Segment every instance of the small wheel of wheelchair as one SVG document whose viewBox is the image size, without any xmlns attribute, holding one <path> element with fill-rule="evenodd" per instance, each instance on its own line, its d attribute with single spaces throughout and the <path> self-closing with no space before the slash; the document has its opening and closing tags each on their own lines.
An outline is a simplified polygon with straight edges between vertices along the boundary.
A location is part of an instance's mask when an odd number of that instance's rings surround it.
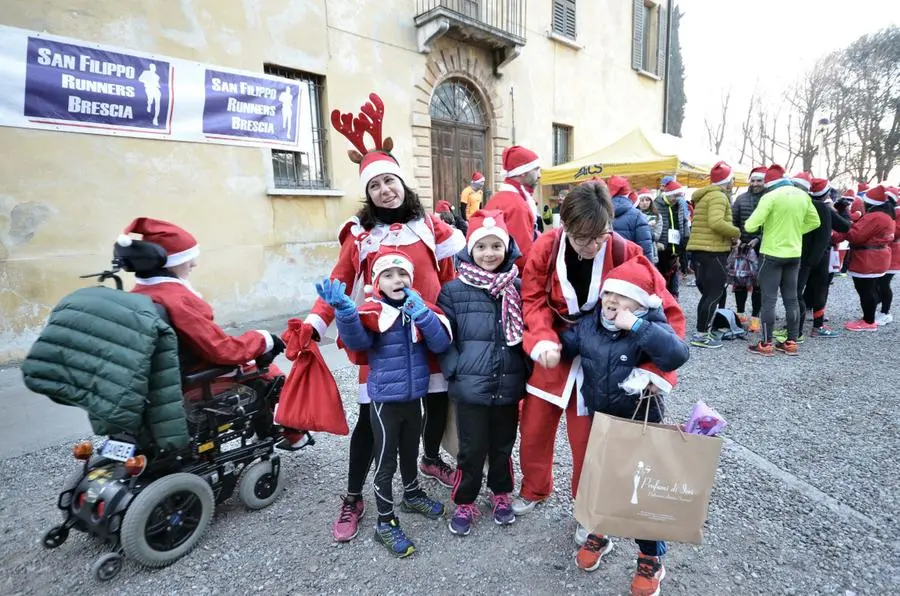
<svg viewBox="0 0 900 596">
<path fill-rule="evenodd" d="M 114 578 L 121 570 L 123 561 L 123 557 L 119 553 L 110 552 L 102 555 L 94 562 L 91 568 L 91 572 L 98 581 L 108 581 Z"/>
<path fill-rule="evenodd" d="M 55 526 L 45 534 L 42 540 L 42 546 L 47 549 L 53 549 L 59 547 L 67 540 L 69 533 L 69 529 L 64 526 Z"/>
<path fill-rule="evenodd" d="M 214 497 L 211 487 L 201 477 L 187 473 L 175 473 L 152 482 L 135 497 L 125 514 L 120 531 L 120 543 L 126 557 L 148 567 L 163 567 L 172 563 L 192 550 L 197 544 L 210 524 L 214 510 Z"/>
<path fill-rule="evenodd" d="M 248 465 L 241 474 L 239 481 L 238 492 L 241 502 L 249 509 L 261 509 L 270 505 L 279 495 L 283 489 L 284 477 L 283 470 L 279 470 L 278 479 L 273 476 L 273 464 L 271 460 L 259 460 Z"/>
</svg>

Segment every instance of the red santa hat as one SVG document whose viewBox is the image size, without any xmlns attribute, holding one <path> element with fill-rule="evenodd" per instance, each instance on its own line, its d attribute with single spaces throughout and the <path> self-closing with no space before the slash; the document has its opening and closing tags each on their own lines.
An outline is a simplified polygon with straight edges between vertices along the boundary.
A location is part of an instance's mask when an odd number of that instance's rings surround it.
<svg viewBox="0 0 900 596">
<path fill-rule="evenodd" d="M 510 178 L 521 175 L 540 167 L 540 161 L 538 155 L 529 149 L 518 145 L 515 145 L 505 148 L 502 154 L 503 178 Z"/>
<path fill-rule="evenodd" d="M 188 262 L 198 257 L 200 253 L 199 245 L 193 235 L 182 228 L 165 221 L 151 218 L 139 217 L 132 221 L 118 238 L 116 243 L 124 248 L 131 245 L 133 239 L 127 234 L 138 234 L 142 236 L 142 240 L 156 244 L 162 247 L 167 255 L 166 268 L 180 265 Z"/>
<path fill-rule="evenodd" d="M 409 274 L 411 283 L 414 275 L 414 269 L 412 259 L 404 252 L 395 247 L 382 245 L 376 253 L 371 265 L 370 276 L 372 281 L 372 285 L 377 291 L 378 283 L 378 277 L 386 270 L 392 268 L 399 268 L 405 271 Z M 367 293 L 373 288 L 366 288 Z"/>
<path fill-rule="evenodd" d="M 445 201 L 446 200 L 442 200 L 437 203 L 436 210 L 435 208 L 436 213 L 448 212 L 452 212 L 452 208 L 449 202 Z"/>
<path fill-rule="evenodd" d="M 342 114 L 337 108 L 330 113 L 333 127 L 349 140 L 355 149 L 348 150 L 348 154 L 352 162 L 359 164 L 359 173 L 364 192 L 368 184 L 374 177 L 384 174 L 391 174 L 402 180 L 406 179 L 397 161 L 390 152 L 393 148 L 393 142 L 390 137 L 382 138 L 382 126 L 384 114 L 384 103 L 376 93 L 370 93 L 368 102 L 361 106 L 359 114 L 355 117 L 350 113 Z M 364 137 L 368 133 L 374 142 L 374 148 L 367 149 Z"/>
<path fill-rule="evenodd" d="M 896 203 L 900 202 L 900 190 L 896 187 L 887 187 L 885 191 L 886 197 L 892 199 Z M 900 209 L 900 205 L 898 205 L 897 208 Z"/>
<path fill-rule="evenodd" d="M 631 188 L 628 179 L 622 176 L 611 176 L 607 181 L 607 185 L 611 196 L 613 197 L 621 195 L 627 195 L 631 192 Z"/>
<path fill-rule="evenodd" d="M 508 249 L 510 237 L 503 213 L 498 210 L 489 210 L 479 209 L 468 219 L 467 248 L 471 253 L 473 247 L 478 241 L 488 236 L 497 236 L 503 243 L 505 248 Z"/>
<path fill-rule="evenodd" d="M 653 265 L 647 259 L 632 259 L 612 269 L 607 275 L 601 290 L 603 292 L 613 292 L 632 299 L 648 309 L 661 308 L 662 300 L 658 294 L 657 281 L 652 269 Z"/>
<path fill-rule="evenodd" d="M 887 193 L 885 187 L 881 185 L 879 185 L 866 191 L 862 198 L 865 203 L 875 206 L 883 205 L 887 200 Z"/>
<path fill-rule="evenodd" d="M 720 161 L 714 165 L 710 171 L 710 178 L 711 184 L 718 185 L 723 185 L 733 181 L 733 172 L 731 167 L 724 161 Z"/>
<path fill-rule="evenodd" d="M 748 179 L 751 181 L 764 181 L 767 170 L 766 166 L 757 166 L 752 169 Z"/>
<path fill-rule="evenodd" d="M 648 196 L 652 200 L 654 196 L 651 190 L 647 187 L 643 187 L 637 191 L 638 200 Z"/>
<path fill-rule="evenodd" d="M 848 188 L 842 193 L 841 198 L 851 199 L 851 200 L 856 198 L 856 194 L 852 191 L 854 190 Z"/>
<path fill-rule="evenodd" d="M 857 195 L 860 195 L 868 191 L 869 189 L 870 188 L 868 184 L 864 182 L 859 182 L 857 188 Z"/>
<path fill-rule="evenodd" d="M 665 185 L 664 190 L 664 196 L 684 195 L 684 191 L 682 185 L 673 179 Z"/>
<path fill-rule="evenodd" d="M 809 191 L 812 196 L 819 197 L 827 194 L 831 189 L 831 187 L 828 180 L 824 178 L 812 178 Z"/>
<path fill-rule="evenodd" d="M 792 178 L 792 182 L 801 186 L 802 186 L 809 192 L 811 187 L 812 175 L 807 172 L 799 172 L 794 174 Z"/>
<path fill-rule="evenodd" d="M 479 171 L 475 171 L 472 176 L 471 181 L 473 184 L 476 183 L 481 182 L 481 183 L 485 182 L 485 178 L 483 174 Z"/>
<path fill-rule="evenodd" d="M 782 180 L 785 176 L 785 171 L 783 167 L 778 164 L 773 164 L 767 168 L 764 180 L 765 186 L 768 187 L 773 185 Z"/>
</svg>

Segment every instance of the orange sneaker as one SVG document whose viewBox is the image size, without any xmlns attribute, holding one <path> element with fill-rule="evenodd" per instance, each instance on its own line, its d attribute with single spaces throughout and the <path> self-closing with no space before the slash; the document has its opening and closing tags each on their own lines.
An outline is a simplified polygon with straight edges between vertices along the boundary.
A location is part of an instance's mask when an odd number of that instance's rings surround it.
<svg viewBox="0 0 900 596">
<path fill-rule="evenodd" d="M 637 558 L 637 568 L 631 584 L 631 592 L 632 596 L 658 596 L 660 593 L 660 585 L 665 576 L 666 571 L 659 557 L 653 557 L 641 554 Z"/>
<path fill-rule="evenodd" d="M 797 342 L 791 340 L 787 340 L 783 342 L 776 341 L 774 346 L 776 350 L 781 352 L 787 355 L 798 355 L 798 347 Z"/>
<path fill-rule="evenodd" d="M 750 352 L 763 356 L 770 357 L 775 354 L 775 348 L 772 343 L 764 343 L 760 341 L 754 344 L 750 344 L 748 348 Z"/>
<path fill-rule="evenodd" d="M 579 550 L 576 555 L 576 565 L 581 569 L 587 572 L 595 571 L 599 567 L 602 557 L 611 551 L 613 546 L 612 543 L 608 537 L 600 535 L 589 534 L 584 544 Z"/>
<path fill-rule="evenodd" d="M 751 317 L 749 324 L 746 330 L 751 333 L 758 333 L 761 328 L 761 323 L 759 317 Z"/>
</svg>

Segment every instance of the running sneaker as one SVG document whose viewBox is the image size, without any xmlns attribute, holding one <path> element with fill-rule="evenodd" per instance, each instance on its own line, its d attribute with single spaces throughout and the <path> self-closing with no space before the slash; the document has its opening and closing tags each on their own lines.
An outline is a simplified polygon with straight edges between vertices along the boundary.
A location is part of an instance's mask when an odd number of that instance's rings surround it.
<svg viewBox="0 0 900 596">
<path fill-rule="evenodd" d="M 823 327 L 813 328 L 810 334 L 810 337 L 827 338 L 833 338 L 841 336 L 839 333 L 833 330 L 828 327 L 823 325 Z"/>
<path fill-rule="evenodd" d="M 480 512 L 476 504 L 472 503 L 470 504 L 463 504 L 457 505 L 456 509 L 448 524 L 450 532 L 459 536 L 466 536 L 470 533 L 471 529 L 475 522 L 476 518 L 480 516 Z"/>
<path fill-rule="evenodd" d="M 494 494 L 491 496 L 492 510 L 492 517 L 495 524 L 500 525 L 510 525 L 516 521 L 516 517 L 512 507 L 511 499 L 507 492 L 502 494 Z"/>
<path fill-rule="evenodd" d="M 430 498 L 423 492 L 411 498 L 404 498 L 401 504 L 401 509 L 406 512 L 413 513 L 418 513 L 430 519 L 438 519 L 444 512 L 444 508 L 443 504 Z"/>
<path fill-rule="evenodd" d="M 798 347 L 797 342 L 791 340 L 787 340 L 783 342 L 776 341 L 774 345 L 775 349 L 776 350 L 783 353 L 787 355 L 795 356 L 798 355 Z"/>
<path fill-rule="evenodd" d="M 690 345 L 697 347 L 711 349 L 721 348 L 723 346 L 722 342 L 711 333 L 696 333 L 691 337 Z"/>
<path fill-rule="evenodd" d="M 757 343 L 748 345 L 748 348 L 750 352 L 763 356 L 770 357 L 774 355 L 775 349 L 772 343 L 757 342 Z"/>
<path fill-rule="evenodd" d="M 584 544 L 576 554 L 576 565 L 581 569 L 587 572 L 595 571 L 599 567 L 602 557 L 609 553 L 613 547 L 612 543 L 608 537 L 601 535 L 589 534 Z"/>
<path fill-rule="evenodd" d="M 869 332 L 878 330 L 878 325 L 875 323 L 868 323 L 863 320 L 864 319 L 860 319 L 855 321 L 849 322 L 845 324 L 845 329 L 849 331 L 855 332 L 864 331 L 869 331 Z"/>
<path fill-rule="evenodd" d="M 893 322 L 893 316 L 889 313 L 877 313 L 875 316 L 875 323 L 877 326 L 881 326 L 889 324 Z"/>
<path fill-rule="evenodd" d="M 781 330 L 777 330 L 773 332 L 773 339 L 782 343 L 786 341 L 788 337 L 787 330 L 783 329 Z M 797 344 L 801 344 L 805 341 L 806 337 L 805 335 L 801 334 L 796 341 Z"/>
<path fill-rule="evenodd" d="M 455 477 L 455 472 L 452 467 L 439 458 L 432 460 L 433 459 L 423 457 L 419 465 L 419 469 L 423 476 L 433 479 L 448 488 L 453 488 Z"/>
<path fill-rule="evenodd" d="M 359 521 L 363 517 L 365 510 L 365 505 L 362 498 L 354 498 L 350 496 L 344 496 L 339 516 L 332 526 L 332 534 L 335 541 L 340 542 L 348 542 L 357 536 Z"/>
<path fill-rule="evenodd" d="M 407 537 L 400 526 L 398 520 L 395 518 L 386 523 L 380 522 L 376 524 L 374 536 L 376 541 L 384 545 L 393 554 L 399 558 L 404 558 L 412 555 L 415 551 L 415 546 Z"/>
<path fill-rule="evenodd" d="M 530 500 L 520 496 L 512 500 L 512 510 L 516 516 L 526 515 L 534 510 L 536 506 L 544 501 L 544 499 L 534 500 Z"/>
<path fill-rule="evenodd" d="M 660 593 L 660 583 L 664 579 L 666 572 L 664 567 L 659 557 L 653 557 L 641 554 L 637 558 L 637 568 L 631 584 L 631 592 L 632 596 L 658 596 Z"/>
</svg>

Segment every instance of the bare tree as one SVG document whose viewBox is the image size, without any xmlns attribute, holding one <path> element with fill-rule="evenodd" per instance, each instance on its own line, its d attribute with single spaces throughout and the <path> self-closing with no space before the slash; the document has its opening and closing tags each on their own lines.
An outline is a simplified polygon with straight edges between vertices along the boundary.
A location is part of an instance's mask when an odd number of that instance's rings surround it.
<svg viewBox="0 0 900 596">
<path fill-rule="evenodd" d="M 731 93 L 729 89 L 722 97 L 718 122 L 711 122 L 705 117 L 704 122 L 707 131 L 709 150 L 718 155 L 724 140 L 727 126 L 727 119 Z"/>
<path fill-rule="evenodd" d="M 750 98 L 746 115 L 742 125 L 742 141 L 739 162 L 743 163 L 748 154 L 748 148 L 750 151 L 750 158 L 754 157 L 753 153 L 752 138 L 754 135 L 754 125 L 755 127 L 754 111 L 757 105 L 760 101 L 759 95 L 755 92 Z"/>
</svg>

